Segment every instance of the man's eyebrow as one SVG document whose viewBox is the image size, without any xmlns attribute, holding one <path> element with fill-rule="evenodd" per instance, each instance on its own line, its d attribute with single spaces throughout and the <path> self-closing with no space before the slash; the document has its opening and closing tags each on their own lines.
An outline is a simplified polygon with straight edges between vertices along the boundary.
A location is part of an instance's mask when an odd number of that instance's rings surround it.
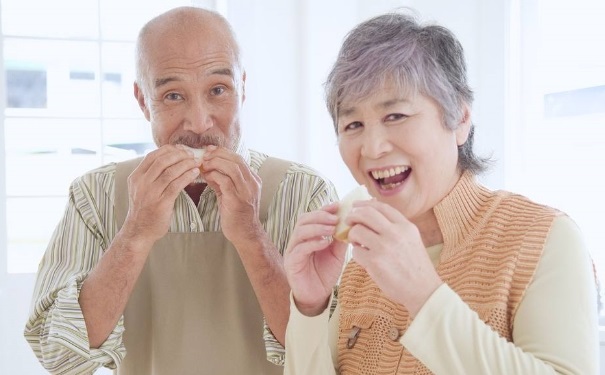
<svg viewBox="0 0 605 375">
<path fill-rule="evenodd" d="M 154 88 L 156 88 L 156 89 L 162 86 L 174 81 L 178 81 L 180 80 L 176 77 L 172 76 L 171 77 L 159 78 L 154 81 Z"/>
<path fill-rule="evenodd" d="M 230 68 L 219 68 L 217 69 L 211 70 L 208 75 L 226 75 L 230 77 L 234 77 L 234 74 L 232 69 Z"/>
<path fill-rule="evenodd" d="M 171 82 L 183 80 L 175 76 L 168 76 L 170 77 L 159 78 L 154 81 L 154 88 L 158 88 Z M 207 74 L 210 75 L 223 75 L 231 77 L 235 77 L 232 69 L 228 68 L 220 68 L 218 69 L 212 70 Z"/>
</svg>

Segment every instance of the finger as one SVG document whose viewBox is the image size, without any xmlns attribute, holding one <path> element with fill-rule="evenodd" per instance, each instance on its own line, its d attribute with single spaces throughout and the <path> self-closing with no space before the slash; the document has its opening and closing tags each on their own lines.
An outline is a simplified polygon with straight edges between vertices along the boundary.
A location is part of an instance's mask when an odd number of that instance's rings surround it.
<svg viewBox="0 0 605 375">
<path fill-rule="evenodd" d="M 314 211 L 304 213 L 298 216 L 296 227 L 306 224 L 316 224 L 337 225 L 339 218 L 335 213 L 329 211 L 322 209 Z"/>
<path fill-rule="evenodd" d="M 389 226 L 393 225 L 393 222 L 389 220 L 383 213 L 373 206 L 365 205 L 367 206 L 354 207 L 349 213 L 345 219 L 345 223 L 353 227 L 357 225 L 361 225 L 368 228 L 377 233 Z"/>
<path fill-rule="evenodd" d="M 241 156 L 225 148 L 212 148 L 204 154 L 203 165 L 204 173 L 209 172 L 217 171 L 231 178 L 233 184 L 239 193 L 247 193 L 249 189 L 249 182 L 254 181 L 260 184 L 260 179 L 256 174 L 251 171 L 249 166 Z"/>
<path fill-rule="evenodd" d="M 323 243 L 323 248 L 329 244 L 332 240 L 331 236 L 334 232 L 337 219 L 334 215 L 324 211 L 319 210 L 301 214 L 298 220 L 290 238 L 290 241 L 285 252 L 287 253 L 295 250 L 297 246 L 307 242 L 319 242 Z"/>
<path fill-rule="evenodd" d="M 246 201 L 253 201 L 258 200 L 261 185 L 260 178 L 258 182 L 252 174 L 248 174 L 250 179 L 245 180 L 243 174 L 245 172 L 237 168 L 233 168 L 234 164 L 232 163 L 225 163 L 218 169 L 204 169 L 204 173 L 203 176 L 206 181 L 218 194 L 238 197 L 239 200 Z"/>
<path fill-rule="evenodd" d="M 189 177 L 184 177 L 185 184 L 193 182 L 190 178 L 192 176 L 196 177 L 199 173 L 199 171 L 194 160 L 182 154 L 176 149 L 171 146 L 163 149 L 162 152 L 155 153 L 148 158 L 132 172 L 128 179 L 129 190 L 134 199 L 157 199 L 164 195 L 167 188 L 173 181 L 184 175 Z M 182 180 L 175 184 L 180 187 L 184 188 Z M 169 195 L 174 197 L 174 193 L 170 192 Z M 185 157 L 185 159 L 180 158 Z"/>
<path fill-rule="evenodd" d="M 147 173 L 149 169 L 156 159 L 160 158 L 164 155 L 170 152 L 171 145 L 167 145 L 152 151 L 145 155 L 141 162 L 135 169 L 131 175 L 141 175 Z"/>
<path fill-rule="evenodd" d="M 308 259 L 311 254 L 321 251 L 325 249 L 331 244 L 331 240 L 328 238 L 322 237 L 300 242 L 295 239 L 292 240 L 292 247 L 289 246 L 286 252 L 285 251 L 286 262 L 290 264 L 301 264 L 306 263 L 305 260 Z"/>
<path fill-rule="evenodd" d="M 182 191 L 189 185 L 193 183 L 200 174 L 199 168 L 196 166 L 195 168 L 189 169 L 184 170 L 182 174 L 178 176 L 171 175 L 171 179 L 162 192 L 162 197 L 175 200 L 178 195 Z"/>
<path fill-rule="evenodd" d="M 335 215 L 338 211 L 339 206 L 339 202 L 332 202 L 320 208 L 320 210 L 330 213 Z"/>
<path fill-rule="evenodd" d="M 353 202 L 353 208 L 372 207 L 383 215 L 388 220 L 391 222 L 397 222 L 408 221 L 406 217 L 401 214 L 402 213 L 390 205 L 379 201 L 375 199 L 370 200 L 357 201 Z"/>
<path fill-rule="evenodd" d="M 231 178 L 221 172 L 214 170 L 213 172 L 204 172 L 204 178 L 209 186 L 213 189 L 218 196 L 222 196 L 223 194 L 236 195 L 237 191 L 233 182 Z"/>
<path fill-rule="evenodd" d="M 198 165 L 192 154 L 184 150 L 171 145 L 166 145 L 145 156 L 140 166 L 136 169 L 134 173 L 142 174 L 148 183 L 152 183 L 162 178 L 165 184 L 169 183 L 174 177 L 179 176 L 187 169 L 192 169 Z"/>
<path fill-rule="evenodd" d="M 327 239 L 329 240 L 334 233 L 335 229 L 335 225 L 311 224 L 304 225 L 298 226 L 295 232 L 298 240 L 301 242 L 318 239 Z"/>
</svg>

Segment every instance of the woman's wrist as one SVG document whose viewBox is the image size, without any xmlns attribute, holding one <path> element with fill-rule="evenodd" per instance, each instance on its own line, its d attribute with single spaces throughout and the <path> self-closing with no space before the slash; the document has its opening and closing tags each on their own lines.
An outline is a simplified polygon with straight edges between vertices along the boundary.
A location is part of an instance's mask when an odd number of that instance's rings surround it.
<svg viewBox="0 0 605 375">
<path fill-rule="evenodd" d="M 330 299 L 329 297 L 322 302 L 316 303 L 302 303 L 297 300 L 295 296 L 293 296 L 293 300 L 296 307 L 299 312 L 303 315 L 309 317 L 313 317 L 319 315 L 324 312 L 328 305 Z"/>
</svg>

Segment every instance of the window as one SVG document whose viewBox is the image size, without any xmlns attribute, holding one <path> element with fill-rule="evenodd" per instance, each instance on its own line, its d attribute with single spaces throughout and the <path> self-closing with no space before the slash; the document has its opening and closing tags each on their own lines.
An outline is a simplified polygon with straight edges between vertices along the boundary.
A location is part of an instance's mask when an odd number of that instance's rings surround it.
<svg viewBox="0 0 605 375">
<path fill-rule="evenodd" d="M 141 114 L 132 93 L 132 84 L 134 80 L 133 47 L 137 32 L 142 24 L 154 15 L 174 6 L 191 4 L 191 1 L 135 1 L 126 3 L 114 0 L 63 0 L 52 2 L 37 0 L 2 0 L 3 66 L 6 85 L 6 100 L 4 114 L 4 140 L 6 156 L 6 180 L 7 251 L 6 272 L 11 273 L 33 273 L 66 203 L 67 186 L 76 176 L 99 165 L 140 155 L 155 147 L 147 123 Z M 120 27 L 112 27 L 119 22 Z"/>
<path fill-rule="evenodd" d="M 520 80 L 511 84 L 519 89 L 511 92 L 513 106 L 518 108 L 520 116 L 509 132 L 507 160 L 513 165 L 507 171 L 507 188 L 522 193 L 537 201 L 551 205 L 569 214 L 581 228 L 587 245 L 592 254 L 600 281 L 605 280 L 605 250 L 602 245 L 605 180 L 599 175 L 605 168 L 605 158 L 603 152 L 605 145 L 605 51 L 602 47 L 605 34 L 605 3 L 601 0 L 578 0 L 573 3 L 573 16 L 570 12 L 570 3 L 563 0 L 537 0 L 528 2 L 518 1 L 521 31 L 516 40 L 520 58 L 516 62 L 518 71 L 512 71 L 511 78 Z"/>
<path fill-rule="evenodd" d="M 142 24 L 164 10 L 181 5 L 198 5 L 212 8 L 219 1 L 187 0 L 132 0 L 127 2 L 116 0 L 0 0 L 1 29 L 0 42 L 0 115 L 0 173 L 4 175 L 0 189 L 0 210 L 4 218 L 0 221 L 0 333 L 0 374 L 46 374 L 22 336 L 34 283 L 34 272 L 66 204 L 69 183 L 78 175 L 99 165 L 141 155 L 153 147 L 149 126 L 141 114 L 133 95 L 134 68 L 133 49 L 136 36 Z M 110 370 L 102 369 L 96 373 L 111 374 Z"/>
</svg>

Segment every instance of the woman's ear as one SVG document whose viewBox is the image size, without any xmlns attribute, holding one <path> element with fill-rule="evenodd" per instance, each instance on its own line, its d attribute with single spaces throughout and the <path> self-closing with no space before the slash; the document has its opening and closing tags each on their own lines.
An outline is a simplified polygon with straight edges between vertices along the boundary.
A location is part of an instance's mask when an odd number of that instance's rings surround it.
<svg viewBox="0 0 605 375">
<path fill-rule="evenodd" d="M 469 134 L 471 126 L 471 120 L 470 107 L 465 103 L 462 112 L 462 116 L 455 131 L 456 138 L 458 147 L 462 145 L 467 141 Z"/>
<path fill-rule="evenodd" d="M 242 92 L 242 104 L 244 103 L 246 96 L 245 89 L 246 77 L 246 73 L 244 70 L 242 77 L 242 84 L 241 88 Z"/>
<path fill-rule="evenodd" d="M 147 121 L 150 121 L 150 113 L 148 107 L 146 106 L 145 97 L 143 91 L 135 81 L 134 86 L 134 95 L 140 108 L 144 115 Z"/>
</svg>

